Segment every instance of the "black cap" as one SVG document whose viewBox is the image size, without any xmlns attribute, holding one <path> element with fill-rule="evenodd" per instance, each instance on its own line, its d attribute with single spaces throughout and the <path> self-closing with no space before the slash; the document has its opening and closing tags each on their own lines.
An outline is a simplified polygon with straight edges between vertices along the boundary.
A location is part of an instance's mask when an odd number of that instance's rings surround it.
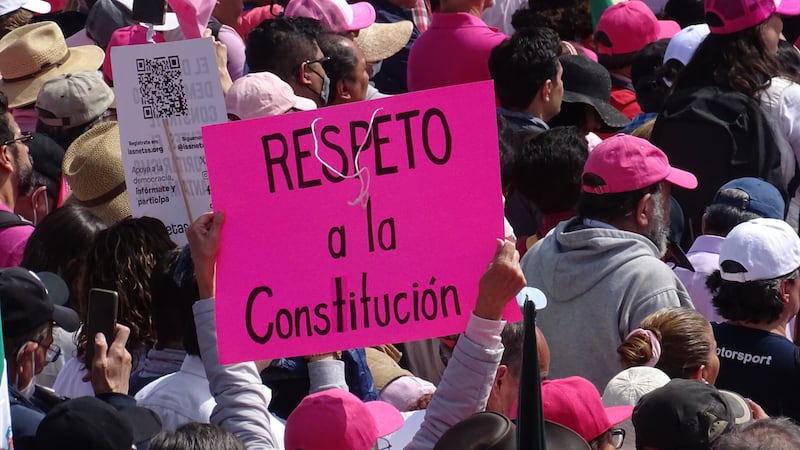
<svg viewBox="0 0 800 450">
<path fill-rule="evenodd" d="M 139 448 L 144 448 L 140 443 L 145 443 L 162 429 L 161 421 L 156 413 L 146 408 L 132 407 L 118 410 L 107 403 L 95 397 L 81 397 L 60 403 L 49 411 L 38 427 L 35 438 L 36 448 L 40 450 L 60 449 L 67 450 L 101 449 L 114 450 L 129 450 L 134 443 Z"/>
<path fill-rule="evenodd" d="M 60 187 L 62 174 L 62 167 L 65 151 L 62 147 L 47 135 L 40 133 L 34 133 L 34 139 L 27 144 L 33 161 L 33 169 L 53 181 L 56 185 Z"/>
<path fill-rule="evenodd" d="M 749 422 L 752 418 L 751 411 L 742 397 L 732 392 L 718 390 L 713 386 L 697 380 L 673 379 L 667 384 L 643 396 L 639 401 L 633 412 L 632 421 L 635 427 L 637 448 L 652 447 L 664 450 L 707 450 L 712 442 L 722 434 L 732 429 L 735 424 Z"/>
<path fill-rule="evenodd" d="M 630 122 L 628 118 L 610 104 L 610 95 L 612 86 L 610 76 L 606 68 L 583 55 L 565 55 L 558 57 L 563 69 L 562 78 L 564 92 L 562 101 L 566 103 L 577 103 L 589 105 L 596 111 L 603 122 L 603 126 L 600 131 L 611 132 L 627 126 Z"/>
<path fill-rule="evenodd" d="M 433 450 L 475 450 L 479 449 L 494 450 L 516 450 L 516 425 L 506 417 L 494 412 L 487 411 L 478 413 L 458 423 L 445 432 L 435 446 Z"/>
<path fill-rule="evenodd" d="M 71 332 L 77 330 L 80 324 L 79 317 L 75 311 L 64 306 L 69 296 L 69 290 L 64 281 L 54 273 L 44 272 L 38 275 L 22 267 L 11 267 L 0 270 L 0 311 L 4 336 L 19 336 L 34 330 L 47 322 L 54 321 L 62 328 Z"/>
<path fill-rule="evenodd" d="M 445 432 L 435 446 L 433 450 L 517 450 L 516 426 L 510 419 L 496 412 L 484 411 L 476 414 L 458 423 Z M 582 437 L 572 430 L 550 421 L 544 421 L 545 445 L 550 449 L 591 450 L 590 446 Z"/>
</svg>

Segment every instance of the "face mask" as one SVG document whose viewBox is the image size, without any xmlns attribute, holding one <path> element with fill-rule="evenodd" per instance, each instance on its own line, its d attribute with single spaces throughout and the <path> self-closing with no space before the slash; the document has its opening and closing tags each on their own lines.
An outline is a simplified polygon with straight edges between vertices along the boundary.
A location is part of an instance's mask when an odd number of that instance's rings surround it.
<svg viewBox="0 0 800 450">
<path fill-rule="evenodd" d="M 32 377 L 28 385 L 24 387 L 16 386 L 19 391 L 26 399 L 30 399 L 33 395 L 35 391 L 36 379 L 36 373 L 35 356 L 31 356 L 31 363 Z M 17 363 L 25 349 L 25 345 L 22 346 L 18 352 L 17 357 Z"/>
<path fill-rule="evenodd" d="M 323 102 L 323 103 L 327 104 L 328 102 L 330 91 L 330 83 L 331 83 L 330 79 L 326 74 L 323 78 L 323 83 L 321 89 L 320 94 L 319 94 Z"/>
<path fill-rule="evenodd" d="M 309 67 L 309 70 L 318 76 L 322 79 L 322 86 L 319 95 L 323 103 L 324 104 L 328 104 L 329 97 L 330 91 L 330 84 L 331 82 L 329 77 L 325 74 L 324 76 L 315 70 Z"/>
<path fill-rule="evenodd" d="M 38 225 L 38 216 L 37 209 L 35 205 L 35 202 L 31 199 L 33 215 L 33 225 L 36 226 Z M 44 196 L 46 214 L 49 214 L 49 201 L 47 197 L 47 193 L 43 191 L 42 195 Z"/>
<path fill-rule="evenodd" d="M 380 61 L 372 64 L 372 75 L 369 79 L 374 79 L 375 76 L 380 72 L 382 65 L 382 60 Z"/>
</svg>

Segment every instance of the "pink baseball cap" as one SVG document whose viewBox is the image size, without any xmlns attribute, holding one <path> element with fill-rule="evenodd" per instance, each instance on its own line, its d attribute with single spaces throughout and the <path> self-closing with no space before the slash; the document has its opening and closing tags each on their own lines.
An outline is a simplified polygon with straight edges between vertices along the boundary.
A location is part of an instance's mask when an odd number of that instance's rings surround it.
<svg viewBox="0 0 800 450">
<path fill-rule="evenodd" d="M 717 34 L 730 34 L 753 27 L 767 20 L 772 14 L 793 15 L 800 15 L 800 0 L 705 0 L 705 10 L 706 20 L 712 33 Z"/>
<path fill-rule="evenodd" d="M 645 139 L 623 134 L 617 134 L 598 144 L 590 154 L 585 164 L 582 177 L 584 192 L 597 194 L 617 193 L 635 191 L 665 180 L 676 186 L 688 189 L 695 189 L 698 183 L 696 178 L 692 173 L 671 167 L 667 157 L 662 151 Z"/>
<path fill-rule="evenodd" d="M 286 422 L 284 441 L 286 450 L 327 450 L 336 449 L 359 450 L 370 450 L 376 443 L 378 439 L 399 429 L 404 423 L 403 417 L 397 409 L 388 403 L 380 401 L 363 402 L 352 394 L 343 390 L 334 388 L 306 396 L 289 416 Z"/>
<path fill-rule="evenodd" d="M 566 427 L 580 435 L 585 441 L 590 442 L 614 426 L 631 417 L 634 406 L 628 406 L 604 407 L 599 393 L 595 386 L 584 378 L 575 376 L 561 379 L 543 381 L 541 388 L 543 413 L 544 419 Z"/>
<path fill-rule="evenodd" d="M 108 45 L 106 49 L 105 56 L 102 67 L 102 71 L 106 78 L 113 81 L 113 75 L 111 63 L 111 47 L 143 44 L 147 44 L 147 34 L 148 28 L 141 25 L 132 25 L 126 27 L 120 28 L 114 31 L 111 36 Z M 156 43 L 161 43 L 166 41 L 160 33 L 155 32 L 153 38 Z"/>
<path fill-rule="evenodd" d="M 268 72 L 259 72 L 257 73 L 250 73 L 234 81 L 225 98 L 225 102 L 228 113 L 236 116 L 242 120 L 260 117 L 268 117 L 286 113 L 293 108 L 303 111 L 316 110 L 316 103 L 308 98 L 296 96 L 291 86 L 272 73 Z"/>
<path fill-rule="evenodd" d="M 336 33 L 343 33 L 349 31 L 357 31 L 372 25 L 376 19 L 376 13 L 374 8 L 369 2 L 359 2 L 350 4 L 345 0 L 290 0 L 285 9 L 285 17 L 304 17 L 314 19 L 319 21 L 324 31 Z"/>
<path fill-rule="evenodd" d="M 665 38 L 670 38 L 681 29 L 677 22 L 667 20 L 659 21 L 650 8 L 643 2 L 639 0 L 628 0 L 616 4 L 606 9 L 602 14 L 596 27 L 595 40 L 596 49 L 598 54 L 616 55 L 636 52 L 649 43 Z"/>
</svg>

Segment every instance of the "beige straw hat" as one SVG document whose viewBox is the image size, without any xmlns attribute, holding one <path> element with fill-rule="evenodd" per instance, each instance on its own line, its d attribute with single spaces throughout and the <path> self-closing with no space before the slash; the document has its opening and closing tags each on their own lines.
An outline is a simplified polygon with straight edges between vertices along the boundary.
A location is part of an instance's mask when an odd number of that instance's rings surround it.
<svg viewBox="0 0 800 450">
<path fill-rule="evenodd" d="M 364 55 L 367 62 L 374 63 L 390 57 L 400 51 L 408 42 L 411 36 L 413 29 L 413 22 L 406 20 L 393 23 L 374 23 L 368 27 L 361 30 L 355 40 Z"/>
<path fill-rule="evenodd" d="M 122 161 L 118 122 L 105 122 L 96 125 L 77 138 L 66 151 L 63 162 L 63 173 L 69 183 L 72 193 L 69 200 L 87 208 L 110 226 L 132 215 L 126 188 L 124 168 Z"/>
<path fill-rule="evenodd" d="M 26 25 L 11 31 L 0 40 L 0 90 L 9 98 L 9 108 L 16 108 L 34 103 L 41 87 L 45 82 L 61 74 L 78 71 L 96 70 L 103 64 L 104 52 L 99 47 L 92 45 L 68 48 L 61 30 L 55 22 L 43 22 Z"/>
</svg>

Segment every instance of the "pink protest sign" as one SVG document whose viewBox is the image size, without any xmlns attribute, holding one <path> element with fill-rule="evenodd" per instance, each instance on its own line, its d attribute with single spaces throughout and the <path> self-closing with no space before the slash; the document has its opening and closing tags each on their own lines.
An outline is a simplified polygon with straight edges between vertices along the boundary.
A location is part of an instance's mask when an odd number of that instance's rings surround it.
<svg viewBox="0 0 800 450">
<path fill-rule="evenodd" d="M 203 136 L 214 208 L 226 212 L 217 271 L 217 317 L 220 358 L 223 363 L 301 355 L 461 333 L 475 304 L 479 279 L 496 249 L 495 239 L 504 235 L 494 94 L 489 81 L 292 114 L 203 127 Z M 507 316 L 514 321 L 521 318 L 517 306 L 510 306 Z"/>
</svg>

